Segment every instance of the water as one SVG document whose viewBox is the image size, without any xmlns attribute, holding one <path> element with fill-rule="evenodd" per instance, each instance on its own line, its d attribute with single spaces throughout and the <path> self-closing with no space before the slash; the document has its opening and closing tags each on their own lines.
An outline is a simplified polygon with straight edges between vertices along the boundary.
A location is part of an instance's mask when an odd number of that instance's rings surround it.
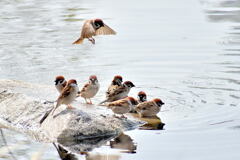
<svg viewBox="0 0 240 160">
<path fill-rule="evenodd" d="M 81 87 L 90 74 L 96 74 L 101 84 L 101 90 L 94 100 L 95 104 L 104 98 L 104 93 L 113 76 L 119 74 L 123 76 L 125 80 L 132 80 L 137 87 L 131 91 L 130 95 L 135 96 L 138 91 L 144 90 L 150 99 L 154 97 L 160 97 L 165 103 L 163 110 L 159 115 L 166 125 L 164 131 L 135 130 L 124 133 L 130 136 L 137 145 L 136 154 L 123 153 L 119 150 L 112 149 L 108 146 L 97 147 L 90 153 L 108 157 L 114 155 L 119 159 L 187 159 L 238 159 L 240 155 L 238 151 L 239 145 L 239 134 L 240 64 L 239 31 L 240 1 L 236 0 L 204 0 L 194 1 L 190 0 L 182 1 L 175 0 L 165 1 L 150 0 L 140 2 L 136 0 L 111 1 L 107 0 L 96 1 L 92 0 L 77 0 L 52 2 L 43 0 L 40 2 L 32 0 L 22 1 L 1 1 L 0 20 L 1 24 L 0 33 L 0 79 L 13 79 L 43 84 L 53 85 L 54 76 L 61 74 L 68 78 L 77 78 Z M 56 159 L 58 156 L 52 144 L 42 144 L 15 132 L 4 130 L 9 145 L 13 145 L 17 142 L 21 144 L 12 151 L 20 159 L 30 159 L 32 155 L 42 153 L 42 159 Z M 102 36 L 96 37 L 96 46 L 86 41 L 83 46 L 70 44 L 77 39 L 80 33 L 80 28 L 84 19 L 100 17 L 110 26 L 118 32 L 117 36 Z M 86 159 L 82 154 L 79 159 Z M 10 156 L 5 153 L 0 155 Z"/>
</svg>

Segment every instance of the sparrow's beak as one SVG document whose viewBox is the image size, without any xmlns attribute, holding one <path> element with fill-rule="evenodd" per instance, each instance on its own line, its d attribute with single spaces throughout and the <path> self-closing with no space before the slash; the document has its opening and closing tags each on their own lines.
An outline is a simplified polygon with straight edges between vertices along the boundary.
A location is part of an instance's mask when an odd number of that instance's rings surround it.
<svg viewBox="0 0 240 160">
<path fill-rule="evenodd" d="M 57 80 L 53 81 L 55 82 L 55 85 L 57 85 Z"/>
</svg>

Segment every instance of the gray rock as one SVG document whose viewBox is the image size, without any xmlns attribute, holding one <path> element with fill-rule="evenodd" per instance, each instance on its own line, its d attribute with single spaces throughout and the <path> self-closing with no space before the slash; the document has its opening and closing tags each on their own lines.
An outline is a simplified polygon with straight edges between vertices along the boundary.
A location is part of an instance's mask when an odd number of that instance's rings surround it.
<svg viewBox="0 0 240 160">
<path fill-rule="evenodd" d="M 73 105 L 77 109 L 66 109 L 66 106 L 62 105 L 56 110 L 53 116 L 49 116 L 40 126 L 39 121 L 46 112 L 48 110 L 54 106 L 54 97 L 57 97 L 55 88 L 48 86 L 26 83 L 18 81 L 0 80 L 0 127 L 4 127 L 10 129 L 27 134 L 39 141 L 50 142 L 63 142 L 70 143 L 80 141 L 92 142 L 97 145 L 102 143 L 110 137 L 118 134 L 123 131 L 133 129 L 137 127 L 142 123 L 138 121 L 127 119 L 121 119 L 113 117 L 112 113 L 106 108 L 102 106 L 92 106 L 89 110 L 87 106 L 76 101 Z M 88 148 L 89 143 L 87 143 L 86 148 Z"/>
</svg>

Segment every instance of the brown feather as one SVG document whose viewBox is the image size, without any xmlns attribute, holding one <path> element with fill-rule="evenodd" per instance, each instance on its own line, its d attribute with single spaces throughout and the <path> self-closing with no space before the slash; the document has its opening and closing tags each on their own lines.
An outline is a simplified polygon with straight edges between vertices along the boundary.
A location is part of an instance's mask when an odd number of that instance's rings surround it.
<svg viewBox="0 0 240 160">
<path fill-rule="evenodd" d="M 65 98 L 66 97 L 70 94 L 73 89 L 71 86 L 67 86 L 62 90 L 62 94 L 59 94 L 61 95 L 57 98 L 60 99 Z"/>
<path fill-rule="evenodd" d="M 127 100 L 126 99 L 122 99 L 120 100 L 119 100 L 112 102 L 108 104 L 108 108 L 109 106 L 110 108 L 114 106 L 124 106 L 122 107 L 127 106 L 129 106 L 129 104 Z"/>
<path fill-rule="evenodd" d="M 82 38 L 90 38 L 95 35 L 95 29 L 94 29 L 92 24 L 93 22 L 93 20 L 87 20 L 84 24 L 82 28 L 81 37 Z"/>
<path fill-rule="evenodd" d="M 79 39 L 72 43 L 73 44 L 79 44 L 83 43 L 84 40 L 81 36 Z"/>
<path fill-rule="evenodd" d="M 113 29 L 108 26 L 109 25 L 104 24 L 104 27 L 100 27 L 100 28 L 96 30 L 96 35 L 115 35 L 116 33 Z"/>
<path fill-rule="evenodd" d="M 91 84 L 88 83 L 86 84 L 85 84 L 80 92 L 81 94 L 81 92 L 85 92 L 89 86 Z"/>
<path fill-rule="evenodd" d="M 119 87 L 119 88 L 115 90 L 111 93 L 108 94 L 107 97 L 113 97 L 127 90 L 124 86 L 123 86 Z"/>
</svg>

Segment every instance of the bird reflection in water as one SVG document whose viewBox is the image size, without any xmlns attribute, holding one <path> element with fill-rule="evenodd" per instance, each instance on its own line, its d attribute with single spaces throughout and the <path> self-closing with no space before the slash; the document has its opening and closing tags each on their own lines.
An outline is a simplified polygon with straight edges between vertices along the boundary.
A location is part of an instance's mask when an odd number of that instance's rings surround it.
<svg viewBox="0 0 240 160">
<path fill-rule="evenodd" d="M 160 116 L 159 118 L 156 114 L 156 116 L 148 117 L 139 117 L 139 115 L 135 113 L 131 113 L 132 116 L 137 119 L 143 121 L 147 123 L 143 125 L 139 128 L 145 130 L 163 130 L 165 125 L 166 124 L 162 122 L 160 118 Z"/>
<path fill-rule="evenodd" d="M 115 148 L 119 149 L 126 150 L 127 153 L 136 153 L 137 146 L 135 145 L 137 144 L 134 144 L 133 140 L 130 136 L 123 133 L 122 132 L 119 136 L 110 141 L 110 146 L 111 148 Z"/>
<path fill-rule="evenodd" d="M 120 159 L 120 155 L 113 155 L 105 154 L 93 153 L 87 152 L 83 152 L 80 154 L 84 154 L 86 159 L 84 160 L 118 160 Z"/>
</svg>

